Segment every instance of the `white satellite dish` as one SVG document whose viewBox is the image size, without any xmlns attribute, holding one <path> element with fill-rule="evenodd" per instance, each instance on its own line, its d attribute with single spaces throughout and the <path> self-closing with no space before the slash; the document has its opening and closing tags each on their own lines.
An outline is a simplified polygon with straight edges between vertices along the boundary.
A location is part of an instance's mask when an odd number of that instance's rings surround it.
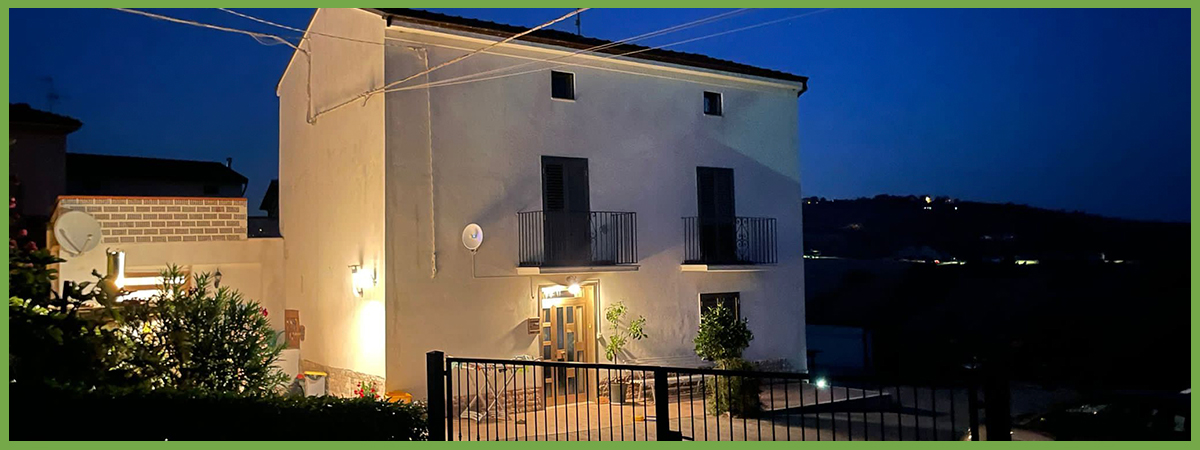
<svg viewBox="0 0 1200 450">
<path fill-rule="evenodd" d="M 471 251 L 476 251 L 481 245 L 484 238 L 482 228 L 478 225 L 473 223 L 466 226 L 462 234 L 462 241 L 464 246 Z"/>
<path fill-rule="evenodd" d="M 92 216 L 82 211 L 72 210 L 66 212 L 59 216 L 54 225 L 54 235 L 61 248 L 74 257 L 97 247 L 101 240 L 101 224 Z"/>
</svg>

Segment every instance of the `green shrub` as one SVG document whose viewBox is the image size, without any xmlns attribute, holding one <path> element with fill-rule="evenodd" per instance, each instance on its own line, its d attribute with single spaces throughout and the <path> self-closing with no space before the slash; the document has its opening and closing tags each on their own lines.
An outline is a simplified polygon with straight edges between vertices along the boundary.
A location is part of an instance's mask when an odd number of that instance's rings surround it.
<svg viewBox="0 0 1200 450">
<path fill-rule="evenodd" d="M 755 368 L 740 357 L 753 339 L 753 334 L 749 329 L 747 320 L 736 317 L 733 311 L 719 303 L 703 313 L 697 336 L 694 340 L 696 353 L 705 360 L 716 361 L 717 369 L 751 371 Z M 727 412 L 744 417 L 758 414 L 762 410 L 759 398 L 760 384 L 757 378 L 734 376 L 709 377 L 705 389 L 708 413 L 715 415 Z"/>
<path fill-rule="evenodd" d="M 221 392 L 271 392 L 283 387 L 287 377 L 274 364 L 284 346 L 277 332 L 271 329 L 263 307 L 256 302 L 244 300 L 240 293 L 227 287 L 211 288 L 208 273 L 194 274 L 194 287 L 186 286 L 186 276 L 176 266 L 170 266 L 161 273 L 164 283 L 159 294 L 152 298 L 149 304 L 131 304 L 127 308 L 122 328 L 132 343 L 132 356 L 126 363 L 127 368 L 153 380 L 152 387 L 168 387 L 183 390 L 207 390 Z"/>
<path fill-rule="evenodd" d="M 100 388 L 92 390 L 64 388 L 60 386 L 27 385 L 11 389 L 10 410 L 21 412 L 10 417 L 10 437 L 14 440 L 222 440 L 427 440 L 426 408 L 424 404 L 390 403 L 369 399 L 354 398 L 284 396 L 273 394 L 239 394 L 226 392 Z M 97 427 L 82 426 L 69 422 L 82 419 L 110 424 Z"/>
<path fill-rule="evenodd" d="M 761 390 L 759 379 L 754 377 L 730 376 L 718 376 L 706 377 L 705 391 L 707 412 L 712 415 L 719 415 L 727 412 L 737 416 L 746 417 L 754 417 L 763 411 L 759 395 Z M 717 361 L 717 369 L 741 371 L 752 371 L 756 368 L 750 363 L 740 358 L 733 358 Z"/>
<path fill-rule="evenodd" d="M 85 302 L 95 302 L 103 305 L 112 304 L 113 292 L 104 290 L 101 282 L 64 283 L 60 293 L 50 290 L 58 275 L 51 266 L 64 261 L 43 250 L 30 250 L 10 243 L 9 339 L 10 383 L 27 383 L 50 379 L 65 385 L 88 387 L 98 385 L 128 385 L 133 382 L 127 373 L 114 369 L 128 354 L 125 340 L 116 328 L 110 325 L 116 310 L 89 311 L 83 308 Z"/>
<path fill-rule="evenodd" d="M 740 357 L 753 339 L 753 334 L 749 329 L 747 320 L 738 318 L 734 315 L 734 311 L 719 303 L 702 314 L 698 333 L 694 341 L 696 353 L 702 358 L 709 361 L 716 361 Z"/>
</svg>

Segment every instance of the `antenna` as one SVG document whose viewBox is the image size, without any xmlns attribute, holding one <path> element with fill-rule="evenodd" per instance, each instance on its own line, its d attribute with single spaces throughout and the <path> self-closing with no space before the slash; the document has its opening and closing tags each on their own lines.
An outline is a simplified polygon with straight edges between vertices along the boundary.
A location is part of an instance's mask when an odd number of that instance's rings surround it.
<svg viewBox="0 0 1200 450">
<path fill-rule="evenodd" d="M 582 11 L 580 11 L 576 13 L 575 18 L 575 22 L 577 29 L 577 35 L 578 35 L 582 36 L 581 25 L 581 21 Z"/>
<path fill-rule="evenodd" d="M 465 247 L 473 253 L 479 248 L 483 241 L 483 231 L 481 227 L 474 223 L 472 223 L 466 226 L 462 234 L 462 240 Z"/>
<path fill-rule="evenodd" d="M 72 256 L 77 256 L 94 248 L 101 242 L 101 225 L 93 216 L 82 211 L 72 210 L 64 213 L 58 217 L 54 224 L 54 235 L 62 249 Z"/>
<path fill-rule="evenodd" d="M 46 97 L 47 103 L 47 109 L 49 112 L 53 112 L 55 104 L 62 98 L 57 92 L 54 86 L 54 79 L 50 76 L 41 77 L 41 81 L 42 81 L 48 84 Z"/>
</svg>

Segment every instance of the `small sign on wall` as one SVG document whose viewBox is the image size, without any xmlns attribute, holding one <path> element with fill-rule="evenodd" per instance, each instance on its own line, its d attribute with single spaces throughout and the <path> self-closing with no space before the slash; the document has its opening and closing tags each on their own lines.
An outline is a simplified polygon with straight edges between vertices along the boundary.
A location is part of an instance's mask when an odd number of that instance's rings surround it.
<svg viewBox="0 0 1200 450">
<path fill-rule="evenodd" d="M 527 318 L 527 332 L 531 335 L 535 335 L 540 333 L 541 325 L 541 319 L 537 317 Z"/>
<path fill-rule="evenodd" d="M 285 311 L 285 332 L 287 340 L 287 348 L 299 349 L 301 344 L 305 336 L 305 327 L 300 324 L 299 310 L 289 309 Z"/>
</svg>

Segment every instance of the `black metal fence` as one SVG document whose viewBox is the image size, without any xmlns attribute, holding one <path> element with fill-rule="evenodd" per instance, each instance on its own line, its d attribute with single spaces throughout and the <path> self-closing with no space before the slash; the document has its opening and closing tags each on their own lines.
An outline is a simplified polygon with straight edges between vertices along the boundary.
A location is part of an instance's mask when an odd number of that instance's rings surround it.
<svg viewBox="0 0 1200 450">
<path fill-rule="evenodd" d="M 828 380 L 814 379 L 803 373 L 720 370 L 716 369 L 446 357 L 440 352 L 429 352 L 427 361 L 429 396 L 430 438 L 465 441 L 519 440 L 604 441 L 661 440 L 747 441 L 766 440 L 980 440 L 981 391 L 974 382 L 953 383 L 881 382 L 865 378 Z M 1007 425 L 998 420 L 987 428 L 1000 431 L 999 440 L 1008 439 Z M 1004 405 L 990 405 L 997 411 L 1007 411 L 1007 397 L 989 392 L 988 396 L 1004 399 Z"/>
<path fill-rule="evenodd" d="M 593 211 L 587 212 L 552 211 L 517 212 L 519 239 L 519 260 L 521 266 L 534 266 L 612 265 L 637 263 L 637 218 L 634 212 Z"/>
<path fill-rule="evenodd" d="M 685 246 L 685 255 L 684 259 L 686 264 L 775 264 L 777 259 L 776 219 L 759 217 L 683 217 Z"/>
</svg>

